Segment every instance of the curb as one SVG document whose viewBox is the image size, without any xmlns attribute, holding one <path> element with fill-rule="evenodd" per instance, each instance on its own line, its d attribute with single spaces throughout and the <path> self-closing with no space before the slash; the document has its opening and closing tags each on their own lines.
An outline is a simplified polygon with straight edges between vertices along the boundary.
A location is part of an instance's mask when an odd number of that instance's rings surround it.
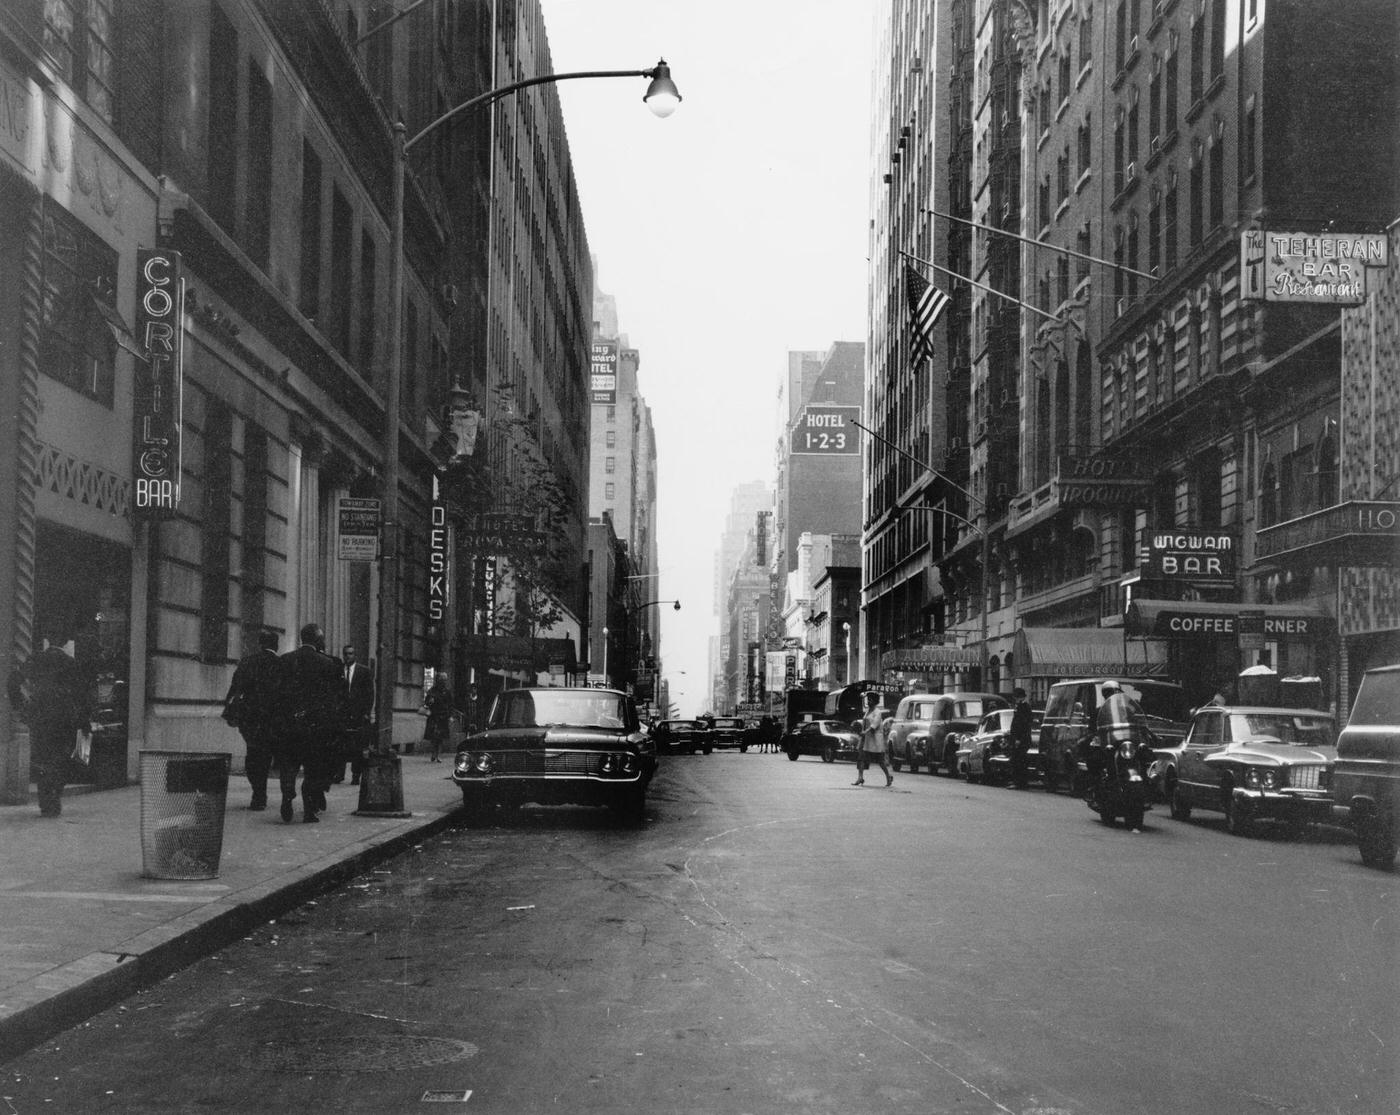
<svg viewBox="0 0 1400 1115">
<path fill-rule="evenodd" d="M 362 873 L 367 868 L 398 855 L 408 847 L 449 827 L 461 809 L 450 805 L 420 825 L 405 828 L 343 856 L 329 857 L 306 864 L 285 883 L 275 880 L 243 892 L 239 900 L 220 909 L 217 902 L 132 939 L 151 943 L 140 953 L 97 952 L 35 978 L 31 995 L 33 1001 L 0 1021 L 0 1064 L 5 1062 L 237 940 L 268 921 Z"/>
</svg>

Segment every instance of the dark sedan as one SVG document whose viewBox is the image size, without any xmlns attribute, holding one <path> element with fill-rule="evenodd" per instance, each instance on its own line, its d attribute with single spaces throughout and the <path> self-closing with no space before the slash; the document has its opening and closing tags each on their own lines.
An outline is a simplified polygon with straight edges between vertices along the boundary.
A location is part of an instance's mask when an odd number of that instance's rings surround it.
<svg viewBox="0 0 1400 1115">
<path fill-rule="evenodd" d="M 652 734 L 659 754 L 693 754 L 699 751 L 710 755 L 713 746 L 706 721 L 695 719 L 672 719 L 659 722 L 655 727 Z"/>
<path fill-rule="evenodd" d="M 480 823 L 496 805 L 512 809 L 526 803 L 608 805 L 633 824 L 642 820 L 646 789 L 656 769 L 655 743 L 642 729 L 632 698 L 622 692 L 592 688 L 527 688 L 506 690 L 495 698 L 485 729 L 464 739 L 456 756 L 452 777 L 461 789 L 468 820 Z"/>
<path fill-rule="evenodd" d="M 816 755 L 829 764 L 839 758 L 853 758 L 860 745 L 860 735 L 845 724 L 835 720 L 815 719 L 798 724 L 782 738 L 781 747 L 791 761 L 796 761 L 799 755 Z"/>
</svg>

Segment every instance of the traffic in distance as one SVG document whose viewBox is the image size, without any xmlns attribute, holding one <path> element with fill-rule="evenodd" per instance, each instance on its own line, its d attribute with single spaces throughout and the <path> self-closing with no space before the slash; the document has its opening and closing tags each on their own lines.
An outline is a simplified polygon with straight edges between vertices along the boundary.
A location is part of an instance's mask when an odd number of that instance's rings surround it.
<svg viewBox="0 0 1400 1115">
<path fill-rule="evenodd" d="M 496 811 L 559 802 L 612 807 L 626 824 L 643 824 L 645 795 L 661 757 L 710 755 L 717 749 L 782 752 L 791 762 L 807 755 L 831 764 L 881 749 L 891 768 L 1024 789 L 1034 786 L 1080 798 L 1106 824 L 1140 830 L 1145 812 L 1162 805 L 1176 821 L 1189 823 L 1196 811 L 1221 814 L 1230 833 L 1247 837 L 1268 826 L 1293 836 L 1310 823 L 1351 826 L 1365 864 L 1387 869 L 1394 865 L 1400 822 L 1400 665 L 1367 672 L 1346 726 L 1323 708 L 1315 678 L 1280 678 L 1269 667 L 1248 668 L 1205 705 L 1190 708 L 1179 685 L 1153 679 L 1105 676 L 1063 679 L 1052 684 L 1044 708 L 1033 708 L 1020 688 L 1009 695 L 972 691 L 901 694 L 899 687 L 864 680 L 830 693 L 793 687 L 785 693 L 783 723 L 772 716 L 642 720 L 632 696 L 614 689 L 541 687 L 506 690 L 496 697 L 483 728 L 462 740 L 453 770 L 470 823 L 485 823 Z"/>
</svg>

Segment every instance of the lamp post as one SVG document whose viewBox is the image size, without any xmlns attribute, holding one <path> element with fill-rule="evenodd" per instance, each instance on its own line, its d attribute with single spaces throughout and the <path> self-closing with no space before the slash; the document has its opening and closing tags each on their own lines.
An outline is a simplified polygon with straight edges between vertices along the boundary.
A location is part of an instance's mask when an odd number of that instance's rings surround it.
<svg viewBox="0 0 1400 1115">
<path fill-rule="evenodd" d="M 610 680 L 608 670 L 609 628 L 604 625 L 602 629 L 603 645 L 603 655 L 602 672 L 605 687 Z"/>
<path fill-rule="evenodd" d="M 633 617 L 646 608 L 662 604 L 671 603 L 675 611 L 681 610 L 681 602 L 677 599 L 659 599 L 645 602 L 634 607 L 624 607 L 625 619 L 623 637 L 623 682 L 622 687 L 625 691 L 631 669 L 631 633 Z"/>
<path fill-rule="evenodd" d="M 845 684 L 850 685 L 852 681 L 851 642 L 851 625 L 847 620 L 843 624 L 845 639 L 845 661 L 846 671 Z"/>
<path fill-rule="evenodd" d="M 648 70 L 586 71 L 542 75 L 517 81 L 475 96 L 444 113 L 409 138 L 402 120 L 394 125 L 391 209 L 389 349 L 385 394 L 385 415 L 381 445 L 383 466 L 382 519 L 383 535 L 379 595 L 379 629 L 380 663 L 378 668 L 376 751 L 381 761 L 394 762 L 391 752 L 399 622 L 397 594 L 401 545 L 399 535 L 399 415 L 402 380 L 403 291 L 404 281 L 404 196 L 407 153 L 433 131 L 475 107 L 489 105 L 522 89 L 537 85 L 586 78 L 645 77 L 651 80 L 643 99 L 656 116 L 665 118 L 673 112 L 681 100 L 664 59 Z"/>
</svg>

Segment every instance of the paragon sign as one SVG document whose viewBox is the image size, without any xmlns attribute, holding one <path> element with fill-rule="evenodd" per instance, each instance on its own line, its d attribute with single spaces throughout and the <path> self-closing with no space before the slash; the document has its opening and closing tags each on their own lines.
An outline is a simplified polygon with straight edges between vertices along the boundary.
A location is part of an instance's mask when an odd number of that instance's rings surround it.
<svg viewBox="0 0 1400 1115">
<path fill-rule="evenodd" d="M 133 512 L 138 519 L 158 519 L 173 516 L 180 500 L 184 331 L 182 322 L 184 287 L 181 255 L 177 252 L 142 248 L 137 257 L 136 339 L 143 355 L 136 360 L 133 399 Z"/>
<path fill-rule="evenodd" d="M 860 410 L 859 406 L 808 405 L 803 410 L 792 429 L 790 452 L 794 455 L 854 455 L 859 453 L 859 439 L 855 432 L 855 422 L 859 420 Z"/>
<path fill-rule="evenodd" d="M 1388 260 L 1387 240 L 1384 233 L 1315 233 L 1250 230 L 1241 233 L 1241 297 L 1271 302 L 1300 302 L 1356 305 L 1364 301 L 1367 292 L 1366 267 L 1385 268 Z"/>
</svg>

